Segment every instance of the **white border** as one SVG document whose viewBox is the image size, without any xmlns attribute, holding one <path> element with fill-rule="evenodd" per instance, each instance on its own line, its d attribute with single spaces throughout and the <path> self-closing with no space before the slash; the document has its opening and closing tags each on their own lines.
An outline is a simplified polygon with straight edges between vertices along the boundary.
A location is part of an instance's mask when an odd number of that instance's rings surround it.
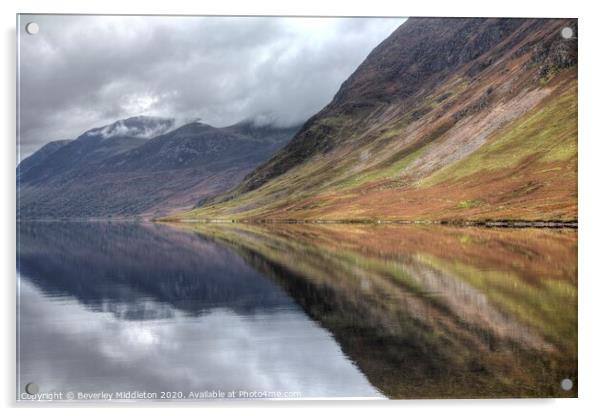
<svg viewBox="0 0 602 416">
<path fill-rule="evenodd" d="M 0 102 L 2 118 L 2 195 L 2 264 L 4 271 L 2 278 L 3 341 L 0 345 L 3 360 L 0 392 L 4 407 L 14 407 L 15 387 L 15 167 L 16 158 L 15 135 L 15 13 L 182 14 L 291 15 L 404 16 L 494 16 L 517 17 L 579 17 L 579 326 L 579 399 L 547 400 L 459 400 L 380 402 L 205 402 L 202 409 L 187 407 L 177 410 L 190 413 L 206 412 L 232 414 L 246 412 L 259 415 L 287 413 L 294 414 L 346 412 L 351 415 L 375 411 L 398 415 L 402 412 L 424 415 L 503 415 L 532 412 L 563 416 L 594 413 L 600 409 L 600 341 L 599 318 L 601 313 L 596 296 L 602 293 L 602 277 L 597 259 L 601 230 L 597 220 L 602 212 L 599 183 L 602 178 L 602 136 L 600 132 L 601 70 L 600 48 L 602 16 L 593 1 L 540 1 L 508 0 L 491 2 L 462 0 L 448 1 L 427 0 L 408 2 L 385 0 L 293 0 L 221 0 L 217 2 L 166 0 L 160 2 L 112 0 L 71 1 L 67 0 L 5 0 L 0 2 L 2 27 L 2 98 Z M 128 405 L 126 409 L 111 408 L 111 412 L 163 414 L 167 411 L 162 403 L 135 409 Z M 43 410 L 51 414 L 80 414 L 81 410 L 67 407 Z M 106 408 L 86 408 L 86 413 L 106 412 Z M 27 412 L 34 409 L 21 409 Z"/>
</svg>

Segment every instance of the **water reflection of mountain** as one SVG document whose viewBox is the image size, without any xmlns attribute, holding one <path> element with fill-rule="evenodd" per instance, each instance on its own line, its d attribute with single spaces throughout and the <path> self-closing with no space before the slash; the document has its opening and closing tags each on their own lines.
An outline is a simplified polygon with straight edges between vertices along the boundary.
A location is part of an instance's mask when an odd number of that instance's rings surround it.
<svg viewBox="0 0 602 416">
<path fill-rule="evenodd" d="M 396 227 L 284 225 L 263 227 L 247 225 L 217 226 L 208 224 L 194 226 L 197 231 L 233 248 L 253 266 L 279 283 L 307 313 L 331 332 L 349 357 L 354 360 L 370 381 L 390 398 L 469 397 L 551 397 L 576 396 L 576 389 L 566 393 L 560 389 L 560 380 L 568 376 L 576 382 L 576 234 L 534 230 L 500 231 L 496 230 Z"/>
<path fill-rule="evenodd" d="M 209 242 L 201 235 L 182 232 L 168 227 L 150 224 L 114 223 L 46 223 L 20 222 L 18 231 L 19 237 L 17 264 L 19 275 L 33 282 L 50 296 L 72 296 L 93 310 L 111 312 L 120 318 L 133 320 L 165 318 L 171 316 L 176 308 L 190 314 L 197 315 L 215 307 L 225 307 L 244 315 L 259 310 L 264 312 L 274 309 L 295 307 L 291 299 L 277 286 L 224 247 Z"/>
<path fill-rule="evenodd" d="M 204 224 L 188 226 L 195 233 L 153 224 L 51 223 L 20 223 L 19 273 L 50 296 L 72 296 L 92 310 L 110 311 L 122 319 L 146 319 L 171 316 L 178 309 L 192 315 L 221 306 L 244 314 L 298 307 L 332 334 L 342 350 L 383 394 L 396 398 L 462 397 L 575 397 L 577 390 L 562 392 L 559 380 L 569 376 L 577 386 L 576 315 L 576 235 L 574 231 L 466 229 L 447 227 L 277 225 L 273 226 Z"/>
</svg>

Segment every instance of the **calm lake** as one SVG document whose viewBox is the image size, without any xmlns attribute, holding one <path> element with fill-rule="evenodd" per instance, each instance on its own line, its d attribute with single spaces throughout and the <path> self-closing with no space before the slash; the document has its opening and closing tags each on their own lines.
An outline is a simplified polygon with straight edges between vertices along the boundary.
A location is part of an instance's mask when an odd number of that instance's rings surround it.
<svg viewBox="0 0 602 416">
<path fill-rule="evenodd" d="M 399 225 L 286 225 L 212 224 L 164 225 L 148 223 L 46 223 L 22 222 L 18 224 L 18 297 L 17 398 L 28 400 L 24 385 L 35 382 L 41 393 L 55 393 L 54 399 L 123 399 L 275 398 L 363 397 L 368 398 L 569 397 L 577 396 L 577 234 L 576 230 L 520 229 Z M 569 391 L 561 389 L 561 380 L 569 378 L 574 384 Z"/>
</svg>

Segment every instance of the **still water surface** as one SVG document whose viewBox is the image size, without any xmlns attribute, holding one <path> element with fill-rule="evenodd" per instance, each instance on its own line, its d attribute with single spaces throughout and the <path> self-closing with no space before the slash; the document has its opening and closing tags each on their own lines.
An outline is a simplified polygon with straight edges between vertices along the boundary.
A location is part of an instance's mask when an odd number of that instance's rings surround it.
<svg viewBox="0 0 602 416">
<path fill-rule="evenodd" d="M 178 227 L 143 223 L 24 223 L 19 223 L 18 266 L 19 283 L 17 392 L 20 399 L 27 399 L 23 386 L 34 381 L 42 393 L 105 394 L 144 394 L 149 398 L 193 399 L 234 391 L 234 397 L 371 397 L 375 398 L 486 397 L 571 397 L 576 395 L 577 369 L 576 346 L 577 307 L 576 232 L 571 230 L 512 230 L 394 225 L 227 225 L 203 224 Z M 570 377 L 576 385 L 569 392 L 559 388 L 561 379 Z"/>
</svg>

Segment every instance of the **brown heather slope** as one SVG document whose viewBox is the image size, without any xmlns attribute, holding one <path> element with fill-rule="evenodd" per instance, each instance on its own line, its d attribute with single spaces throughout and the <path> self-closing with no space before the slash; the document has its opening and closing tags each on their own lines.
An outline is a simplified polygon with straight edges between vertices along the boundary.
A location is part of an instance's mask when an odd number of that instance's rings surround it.
<svg viewBox="0 0 602 416">
<path fill-rule="evenodd" d="M 246 177 L 239 186 L 207 203 L 199 209 L 177 215 L 175 219 L 244 218 L 349 220 L 354 219 L 454 219 L 459 220 L 516 219 L 577 220 L 577 38 L 565 39 L 560 35 L 562 27 L 571 26 L 576 35 L 576 21 L 568 19 L 474 19 L 410 18 L 376 48 L 341 87 L 331 103 L 308 121 L 288 145 Z"/>
</svg>

